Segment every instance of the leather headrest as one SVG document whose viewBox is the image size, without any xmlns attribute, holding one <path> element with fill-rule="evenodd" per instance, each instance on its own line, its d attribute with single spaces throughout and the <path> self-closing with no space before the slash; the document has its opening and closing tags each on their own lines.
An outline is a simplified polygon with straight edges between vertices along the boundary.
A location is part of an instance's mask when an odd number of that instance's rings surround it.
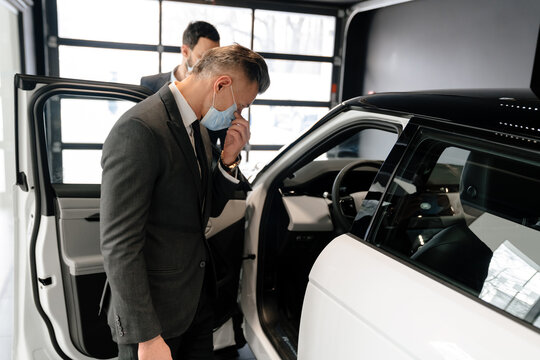
<svg viewBox="0 0 540 360">
<path fill-rule="evenodd" d="M 460 196 L 462 204 L 503 217 L 522 224 L 535 224 L 540 218 L 540 167 L 520 161 L 501 157 L 486 153 L 471 152 L 463 169 L 460 186 Z"/>
</svg>

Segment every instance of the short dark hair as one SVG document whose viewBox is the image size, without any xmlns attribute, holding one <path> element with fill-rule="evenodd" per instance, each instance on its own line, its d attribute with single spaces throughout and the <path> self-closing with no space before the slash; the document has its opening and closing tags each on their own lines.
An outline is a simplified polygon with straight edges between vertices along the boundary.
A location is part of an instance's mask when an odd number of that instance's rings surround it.
<svg viewBox="0 0 540 360">
<path fill-rule="evenodd" d="M 202 58 L 194 66 L 192 73 L 197 76 L 210 76 L 226 74 L 231 70 L 234 70 L 243 73 L 248 81 L 256 82 L 258 86 L 258 93 L 262 93 L 266 91 L 270 85 L 270 79 L 267 65 L 262 56 L 255 52 L 238 44 L 213 48 L 205 52 Z"/>
<path fill-rule="evenodd" d="M 216 42 L 220 42 L 220 37 L 215 27 L 209 23 L 202 21 L 195 21 L 197 22 L 192 22 L 188 25 L 183 34 L 183 45 L 187 45 L 191 50 L 196 45 L 201 37 L 209 39 Z"/>
</svg>

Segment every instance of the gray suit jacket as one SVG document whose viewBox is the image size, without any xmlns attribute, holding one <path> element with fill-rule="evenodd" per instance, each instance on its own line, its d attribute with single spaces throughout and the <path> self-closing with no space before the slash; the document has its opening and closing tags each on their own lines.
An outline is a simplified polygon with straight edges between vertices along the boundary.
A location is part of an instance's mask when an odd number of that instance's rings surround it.
<svg viewBox="0 0 540 360">
<path fill-rule="evenodd" d="M 166 73 L 161 73 L 153 75 L 142 77 L 140 81 L 140 85 L 147 87 L 155 93 L 164 85 L 168 83 L 170 81 L 171 75 L 172 72 L 168 72 Z M 176 68 L 172 71 L 176 71 Z"/>
<path fill-rule="evenodd" d="M 161 73 L 153 75 L 142 77 L 140 81 L 141 85 L 146 87 L 155 93 L 163 86 L 169 83 L 171 76 L 172 71 L 167 73 Z M 219 137 L 220 143 L 224 144 L 225 139 L 227 131 L 227 129 L 215 131 L 208 130 L 208 131 L 212 144 L 216 144 Z M 176 70 L 178 66 L 173 69 L 173 73 Z"/>
<path fill-rule="evenodd" d="M 209 187 L 202 186 L 196 157 L 170 88 L 164 86 L 156 93 L 127 111 L 115 124 L 103 146 L 100 222 L 101 246 L 105 269 L 111 290 L 108 308 L 108 320 L 114 340 L 120 344 L 136 343 L 148 340 L 160 334 L 165 338 L 178 336 L 188 328 L 196 312 L 205 271 L 211 271 L 211 279 L 215 279 L 204 231 L 209 216 L 218 216 L 238 186 L 226 179 L 217 167 L 209 170 Z M 208 168 L 212 167 L 212 153 L 207 135 L 201 126 L 205 138 Z"/>
</svg>

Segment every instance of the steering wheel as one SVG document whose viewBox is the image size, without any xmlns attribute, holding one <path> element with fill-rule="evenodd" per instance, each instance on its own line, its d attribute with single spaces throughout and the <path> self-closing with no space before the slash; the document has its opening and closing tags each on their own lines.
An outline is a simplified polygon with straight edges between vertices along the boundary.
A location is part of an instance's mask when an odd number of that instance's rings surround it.
<svg viewBox="0 0 540 360">
<path fill-rule="evenodd" d="M 381 166 L 381 162 L 373 161 L 360 160 L 351 163 L 344 167 L 338 174 L 332 186 L 332 206 L 334 217 L 337 223 L 338 227 L 344 231 L 348 231 L 352 225 L 355 216 L 347 215 L 345 211 L 356 214 L 358 210 L 355 205 L 355 198 L 350 194 L 341 197 L 340 191 L 343 180 L 349 172 L 361 168 L 366 168 L 366 170 L 379 169 Z M 364 198 L 367 191 L 362 194 Z M 360 196 L 360 192 L 355 194 Z M 356 202 L 359 203 L 362 201 L 358 200 Z"/>
</svg>

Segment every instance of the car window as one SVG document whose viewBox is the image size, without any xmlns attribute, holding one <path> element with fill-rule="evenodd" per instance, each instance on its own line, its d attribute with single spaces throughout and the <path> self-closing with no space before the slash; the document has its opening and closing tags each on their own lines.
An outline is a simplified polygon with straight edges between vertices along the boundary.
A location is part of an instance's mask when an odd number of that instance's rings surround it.
<svg viewBox="0 0 540 360">
<path fill-rule="evenodd" d="M 52 184 L 101 184 L 101 169 L 100 162 L 102 145 L 115 122 L 123 113 L 133 106 L 135 102 L 117 99 L 99 99 L 80 96 L 63 95 L 50 97 L 44 105 L 44 114 L 47 144 L 47 151 L 51 180 Z"/>
<path fill-rule="evenodd" d="M 540 163 L 531 161 L 531 156 L 519 158 L 514 152 L 511 158 L 505 151 L 469 146 L 456 139 L 455 144 L 451 141 L 426 138 L 406 156 L 398 168 L 385 196 L 376 223 L 375 231 L 370 234 L 369 241 L 417 266 L 522 320 L 540 328 L 540 206 Z"/>
<path fill-rule="evenodd" d="M 376 160 L 384 160 L 397 140 L 397 134 L 389 131 L 372 128 L 366 128 L 352 135 L 325 153 L 319 156 L 316 160 L 325 160 L 337 158 L 356 158 Z"/>
</svg>

